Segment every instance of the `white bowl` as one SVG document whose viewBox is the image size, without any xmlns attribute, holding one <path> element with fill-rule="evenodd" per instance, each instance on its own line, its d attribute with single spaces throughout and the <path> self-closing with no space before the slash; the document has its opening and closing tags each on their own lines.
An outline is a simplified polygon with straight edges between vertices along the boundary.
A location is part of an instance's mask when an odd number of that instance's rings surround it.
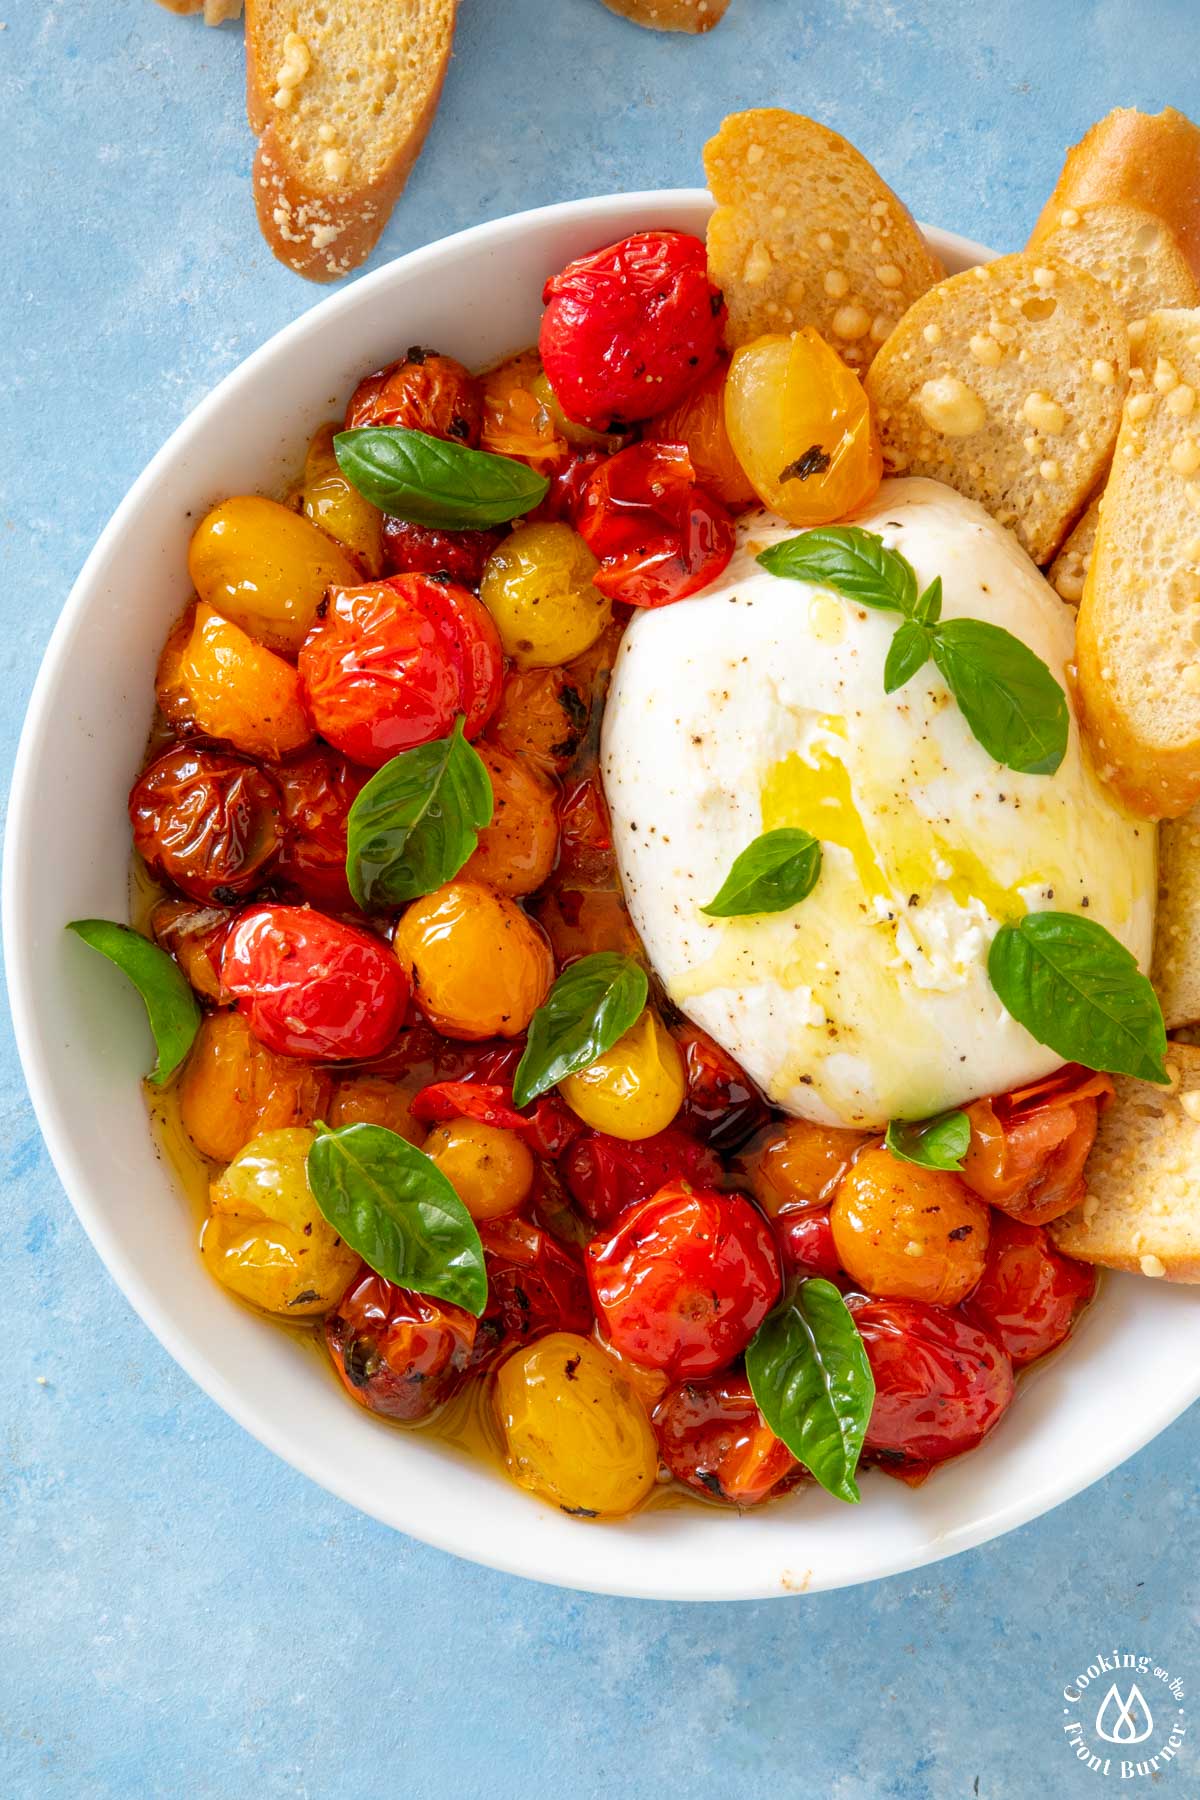
<svg viewBox="0 0 1200 1800">
<path fill-rule="evenodd" d="M 125 800 L 147 740 L 157 651 L 187 595 L 186 548 L 194 520 L 221 496 L 280 488 L 293 473 L 312 428 L 342 406 L 357 377 L 420 341 L 479 365 L 534 341 L 543 279 L 571 257 L 644 226 L 702 230 L 712 203 L 702 190 L 686 190 L 573 201 L 482 225 L 406 256 L 326 299 L 252 355 L 190 415 L 135 483 L 91 553 L 56 627 L 29 707 L 14 774 L 3 889 L 10 994 L 18 1044 L 38 1119 L 65 1190 L 110 1272 L 159 1340 L 220 1405 L 281 1457 L 356 1507 L 428 1543 L 513 1573 L 581 1589 L 669 1599 L 733 1599 L 824 1589 L 885 1576 L 959 1552 L 1031 1519 L 1093 1482 L 1157 1434 L 1200 1393 L 1200 1306 L 1188 1291 L 1130 1278 L 1109 1278 L 1069 1348 L 1025 1381 L 1014 1408 L 987 1444 L 916 1491 L 872 1474 L 859 1508 L 811 1492 L 744 1517 L 698 1506 L 652 1511 L 618 1525 L 592 1526 L 559 1514 L 429 1435 L 392 1431 L 349 1403 L 326 1371 L 283 1332 L 230 1301 L 200 1267 L 192 1211 L 154 1146 L 137 1080 L 152 1059 L 141 1004 L 119 975 L 62 929 L 75 916 L 126 917 L 129 842 Z M 988 257 L 982 246 L 933 230 L 929 237 L 952 270 Z"/>
</svg>

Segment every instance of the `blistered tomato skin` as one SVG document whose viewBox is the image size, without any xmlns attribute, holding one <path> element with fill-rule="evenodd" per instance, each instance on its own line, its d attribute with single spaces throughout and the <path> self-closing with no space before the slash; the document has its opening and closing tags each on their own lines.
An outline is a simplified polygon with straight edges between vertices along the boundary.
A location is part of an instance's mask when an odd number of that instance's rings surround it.
<svg viewBox="0 0 1200 1800">
<path fill-rule="evenodd" d="M 850 1303 L 876 1383 L 876 1396 L 865 1438 L 865 1449 L 895 1460 L 933 1464 L 974 1448 L 998 1422 L 1012 1400 L 1014 1387 L 1011 1361 L 994 1336 L 955 1314 L 914 1300 L 877 1300 Z"/>
<path fill-rule="evenodd" d="M 313 905 L 340 911 L 349 911 L 354 905 L 346 877 L 347 821 L 352 804 L 371 772 L 355 767 L 334 750 L 320 746 L 280 764 L 275 773 L 283 797 L 284 834 L 277 874 Z"/>
<path fill-rule="evenodd" d="M 1094 1140 L 1100 1111 L 1113 1097 L 1112 1077 L 1068 1064 L 1047 1078 L 1017 1092 L 973 1102 L 966 1110 L 971 1123 L 971 1139 L 963 1165 L 962 1179 L 980 1198 L 1028 1225 L 1043 1225 L 1061 1216 L 1083 1200 L 1086 1188 L 1083 1170 Z"/>
<path fill-rule="evenodd" d="M 829 1198 L 856 1155 L 870 1140 L 869 1135 L 826 1126 L 801 1119 L 791 1119 L 769 1126 L 741 1155 L 738 1163 L 747 1176 L 756 1199 L 771 1217 L 785 1208 L 813 1206 Z"/>
<path fill-rule="evenodd" d="M 481 383 L 457 360 L 414 346 L 404 358 L 365 378 L 352 395 L 346 411 L 345 429 L 373 426 L 397 426 L 475 446 L 479 443 L 482 412 Z"/>
<path fill-rule="evenodd" d="M 714 1373 L 743 1352 L 780 1295 L 779 1259 L 767 1222 L 746 1199 L 675 1181 L 621 1216 L 609 1237 L 594 1240 L 587 1248 L 587 1269 L 593 1304 L 607 1336 L 622 1355 L 667 1373 L 674 1381 Z"/>
<path fill-rule="evenodd" d="M 482 530 L 442 531 L 389 516 L 384 519 L 382 552 L 384 567 L 389 575 L 404 573 L 444 574 L 460 585 L 477 591 L 488 558 L 506 534 L 503 530 Z"/>
<path fill-rule="evenodd" d="M 484 1319 L 502 1349 L 526 1342 L 554 1329 L 589 1334 L 594 1322 L 587 1281 L 579 1253 L 556 1240 L 547 1230 L 515 1212 L 479 1222 L 488 1279 L 488 1300 Z"/>
<path fill-rule="evenodd" d="M 747 1074 L 727 1052 L 697 1026 L 685 1020 L 673 1027 L 673 1035 L 685 1061 L 686 1095 L 678 1122 L 722 1153 L 738 1148 L 769 1117 L 767 1105 Z"/>
<path fill-rule="evenodd" d="M 684 446 L 648 442 L 635 445 L 600 463 L 581 492 L 576 513 L 577 530 L 600 563 L 593 582 L 603 593 L 624 604 L 651 608 L 669 604 L 698 592 L 715 580 L 729 563 L 735 543 L 735 526 L 726 508 L 697 484 L 692 461 Z"/>
<path fill-rule="evenodd" d="M 683 444 L 690 456 L 698 483 L 725 506 L 736 512 L 757 503 L 756 491 L 736 457 L 725 426 L 724 399 L 727 364 L 722 360 L 671 409 L 653 420 L 644 430 L 644 438 L 666 443 Z"/>
<path fill-rule="evenodd" d="M 190 722 L 204 735 L 225 740 L 242 753 L 274 760 L 300 749 L 312 740 L 313 728 L 305 710 L 296 669 L 289 662 L 251 639 L 241 628 L 201 601 L 195 609 L 192 632 L 180 649 L 175 671 L 181 703 L 185 704 Z"/>
<path fill-rule="evenodd" d="M 595 769 L 565 786 L 559 808 L 560 843 L 558 877 L 560 883 L 588 888 L 616 888 L 618 884 L 610 817 L 599 774 Z"/>
<path fill-rule="evenodd" d="M 135 848 L 151 870 L 197 901 L 231 904 L 249 894 L 266 879 L 277 859 L 283 838 L 282 803 L 279 788 L 270 775 L 246 758 L 223 751 L 177 747 L 160 756 L 135 783 L 128 802 Z"/>
<path fill-rule="evenodd" d="M 726 315 L 720 294 L 708 281 L 705 245 L 698 238 L 675 231 L 646 231 L 575 260 L 546 283 L 539 347 L 545 374 L 567 417 L 602 433 L 645 419 L 674 405 L 694 382 L 703 377 L 718 357 Z"/>
<path fill-rule="evenodd" d="M 997 1215 L 994 1219 L 983 1276 L 962 1309 L 966 1317 L 988 1331 L 1003 1345 L 1016 1367 L 1031 1363 L 1060 1345 L 1069 1335 L 1079 1312 L 1093 1297 L 1096 1284 L 1095 1269 L 1062 1255 L 1054 1248 L 1043 1229 Z"/>
<path fill-rule="evenodd" d="M 594 584 L 597 560 L 576 532 L 566 523 L 520 525 L 496 547 L 484 570 L 479 593 L 495 624 L 504 650 L 520 669 L 547 667 L 567 662 L 585 653 L 603 632 L 611 620 L 611 602 Z"/>
<path fill-rule="evenodd" d="M 383 543 L 384 515 L 355 489 L 340 469 L 333 447 L 336 425 L 325 425 L 318 429 L 310 443 L 305 464 L 301 500 L 304 515 L 355 557 L 365 577 L 376 578 L 383 572 Z"/>
<path fill-rule="evenodd" d="M 754 1505 L 795 1485 L 805 1474 L 785 1445 L 771 1432 L 758 1409 L 745 1374 L 731 1373 L 686 1382 L 670 1389 L 657 1404 L 651 1417 L 662 1460 L 675 1479 L 704 1496 L 742 1507 Z"/>
<path fill-rule="evenodd" d="M 679 1129 L 669 1128 L 651 1137 L 631 1143 L 596 1131 L 582 1136 L 569 1148 L 559 1168 L 571 1196 L 584 1214 L 597 1226 L 608 1226 L 631 1206 L 646 1200 L 671 1181 L 686 1180 L 698 1187 L 712 1187 L 721 1180 L 723 1172 L 719 1157 L 707 1146 Z"/>
<path fill-rule="evenodd" d="M 333 1128 L 359 1123 L 380 1125 L 418 1146 L 424 1142 L 426 1127 L 414 1120 L 410 1108 L 412 1091 L 385 1077 L 362 1073 L 338 1079 L 325 1121 Z"/>
<path fill-rule="evenodd" d="M 555 814 L 556 791 L 554 785 L 525 760 L 495 744 L 481 741 L 475 746 L 488 774 L 493 792 L 493 815 L 491 823 L 479 832 L 477 846 L 462 870 L 463 878 L 479 880 L 506 894 L 521 896 L 541 888 L 555 866 L 559 830 Z"/>
<path fill-rule="evenodd" d="M 582 956 L 601 951 L 613 951 L 637 961 L 644 961 L 644 952 L 619 892 L 562 886 L 556 881 L 536 903 L 536 916 L 549 938 L 556 959 L 561 969 Z"/>
<path fill-rule="evenodd" d="M 319 606 L 329 587 L 353 585 L 362 578 L 357 563 L 336 543 L 308 519 L 274 501 L 256 495 L 227 499 L 206 516 L 191 538 L 188 561 L 191 578 L 199 598 L 239 626 L 255 641 L 283 655 L 295 656 L 314 621 Z"/>
<path fill-rule="evenodd" d="M 585 1516 L 616 1517 L 632 1512 L 654 1488 L 657 1472 L 657 1450 L 645 1409 L 614 1361 L 586 1337 L 557 1331 L 510 1355 L 497 1370 L 494 1402 L 509 1471 L 515 1482 L 569 1513 Z"/>
<path fill-rule="evenodd" d="M 310 1191 L 305 1163 L 315 1135 L 311 1130 L 295 1128 L 259 1134 L 244 1147 L 210 1188 L 210 1214 L 202 1230 L 200 1245 L 208 1271 L 242 1298 L 268 1312 L 297 1317 L 326 1313 L 338 1301 L 359 1266 L 359 1260 L 323 1217 Z"/>
<path fill-rule="evenodd" d="M 483 425 L 479 446 L 488 452 L 524 461 L 539 472 L 546 474 L 567 455 L 568 445 L 543 393 L 535 390 L 538 384 L 545 385 L 539 357 L 535 351 L 528 351 L 511 358 L 483 375 Z"/>
<path fill-rule="evenodd" d="M 646 1009 L 632 1027 L 584 1070 L 559 1082 L 559 1091 L 569 1107 L 588 1126 L 624 1141 L 642 1140 L 666 1129 L 677 1115 L 684 1093 L 683 1065 L 677 1047 L 652 1010 Z"/>
<path fill-rule="evenodd" d="M 476 1320 L 468 1313 L 448 1303 L 397 1287 L 364 1267 L 325 1324 L 326 1342 L 334 1367 L 351 1397 L 370 1411 L 409 1423 L 427 1418 L 457 1392 L 468 1371 L 476 1338 Z"/>
<path fill-rule="evenodd" d="M 222 1010 L 205 1016 L 181 1074 L 178 1091 L 181 1123 L 194 1148 L 214 1161 L 228 1164 L 256 1134 L 311 1124 L 327 1116 L 333 1086 L 328 1073 L 302 1061 L 276 1054 L 257 1039 L 240 1013 Z"/>
<path fill-rule="evenodd" d="M 412 973 L 414 998 L 429 1023 L 445 1036 L 469 1040 L 519 1037 L 547 995 L 555 974 L 548 942 L 538 926 L 512 901 L 480 883 L 459 879 L 412 903 L 401 918 L 394 940 L 395 953 Z"/>
<path fill-rule="evenodd" d="M 320 734 L 352 761 L 375 769 L 400 753 L 449 734 L 457 714 L 464 714 L 467 738 L 478 736 L 498 705 L 502 676 L 500 642 L 488 613 L 467 589 L 428 575 L 410 574 L 336 592 L 304 643 L 298 665 L 309 712 Z"/>
<path fill-rule="evenodd" d="M 828 1207 L 787 1207 L 773 1217 L 775 1234 L 785 1274 L 796 1279 L 817 1276 L 835 1283 L 839 1282 L 841 1270 Z"/>
<path fill-rule="evenodd" d="M 521 756 L 545 773 L 563 773 L 575 759 L 587 734 L 591 710 L 590 690 L 567 668 L 555 667 L 513 673 L 505 683 L 500 704 L 491 726 L 491 735 L 508 751 Z"/>
<path fill-rule="evenodd" d="M 853 1280 L 873 1295 L 919 1300 L 947 1307 L 957 1304 L 974 1288 L 983 1271 L 988 1244 L 989 1216 L 987 1207 L 974 1198 L 955 1175 L 904 1162 L 880 1145 L 861 1154 L 838 1183 L 831 1209 L 832 1230 L 840 1264 Z"/>
<path fill-rule="evenodd" d="M 220 977 L 259 1040 L 279 1054 L 317 1061 L 369 1058 L 382 1052 L 396 1036 L 407 1009 L 410 989 L 406 972 L 390 949 L 375 936 L 305 907 L 268 905 L 241 914 L 225 940 Z"/>
<path fill-rule="evenodd" d="M 532 1153 L 519 1135 L 512 1131 L 501 1129 L 467 1118 L 457 1118 L 433 1127 L 422 1148 L 452 1184 L 470 1215 L 477 1221 L 500 1217 L 515 1210 L 527 1199 L 533 1184 L 535 1168 Z"/>
<path fill-rule="evenodd" d="M 194 990 L 206 999 L 227 1003 L 228 999 L 220 984 L 220 961 L 224 938 L 234 913 L 229 908 L 205 906 L 185 901 L 163 899 L 156 903 L 149 918 L 153 939 L 178 962 Z"/>
</svg>

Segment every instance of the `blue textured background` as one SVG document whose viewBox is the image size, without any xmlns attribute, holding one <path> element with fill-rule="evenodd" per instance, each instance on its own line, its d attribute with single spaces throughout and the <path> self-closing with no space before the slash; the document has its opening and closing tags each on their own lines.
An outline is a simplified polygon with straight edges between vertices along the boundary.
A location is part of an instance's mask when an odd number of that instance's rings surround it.
<svg viewBox="0 0 1200 1800">
<path fill-rule="evenodd" d="M 0 1249 L 3 1558 L 0 1576 L 0 1795 L 188 1799 L 369 1794 L 547 1796 L 812 1794 L 826 1800 L 1009 1800 L 1103 1792 L 1110 1783 L 1076 1769 L 1061 1743 L 1061 1685 L 1099 1646 L 1130 1641 L 1200 1682 L 1196 1565 L 1200 1412 L 1075 1502 L 1007 1539 L 915 1577 L 800 1601 L 690 1608 L 577 1597 L 474 1569 L 387 1532 L 310 1486 L 232 1425 L 173 1365 L 108 1281 L 60 1191 L 38 1138 L 7 1033 L 0 1048 L 4 1204 Z M 0 126 L 6 199 L 0 470 L 4 606 L 0 645 L 0 751 L 7 769 L 40 653 L 63 597 L 101 525 L 151 453 L 214 382 L 318 294 L 271 260 L 253 224 L 240 31 L 173 18 L 147 0 L 0 0 Z M 699 145 L 729 108 L 786 104 L 828 120 L 860 144 L 919 214 L 1004 248 L 1018 246 L 1057 171 L 1064 145 L 1114 103 L 1200 111 L 1200 20 L 1192 0 L 742 0 L 708 39 L 662 38 L 633 28 L 588 0 L 463 0 L 458 49 L 434 131 L 375 261 L 478 220 L 560 197 L 700 180 Z M 1180 1799 L 1200 1793 L 1196 1753 L 1162 1779 Z"/>
</svg>

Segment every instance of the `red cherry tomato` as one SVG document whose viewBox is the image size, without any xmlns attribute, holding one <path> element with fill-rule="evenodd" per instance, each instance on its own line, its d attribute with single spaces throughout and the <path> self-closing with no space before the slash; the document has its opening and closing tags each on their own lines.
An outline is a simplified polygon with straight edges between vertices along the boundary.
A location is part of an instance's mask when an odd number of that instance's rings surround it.
<svg viewBox="0 0 1200 1800">
<path fill-rule="evenodd" d="M 587 1282 L 580 1258 L 541 1227 L 516 1214 L 478 1222 L 488 1277 L 488 1301 L 483 1320 L 495 1336 L 497 1347 L 506 1349 L 550 1331 L 563 1330 L 589 1336 L 594 1322 Z"/>
<path fill-rule="evenodd" d="M 583 490 L 591 476 L 607 458 L 602 451 L 571 451 L 564 459 L 546 471 L 549 482 L 549 488 L 538 509 L 530 516 L 532 520 L 563 521 L 574 524 Z"/>
<path fill-rule="evenodd" d="M 277 859 L 283 835 L 280 789 L 270 775 L 244 757 L 222 751 L 177 747 L 160 756 L 134 785 L 128 801 L 135 848 L 151 870 L 197 901 L 227 905 L 242 899 L 262 883 Z"/>
<path fill-rule="evenodd" d="M 708 280 L 706 248 L 700 239 L 681 232 L 658 230 L 638 233 L 574 261 L 544 285 L 545 308 L 538 340 L 543 369 L 567 418 L 605 432 L 650 417 L 669 408 L 714 365 L 720 351 L 726 314 L 721 296 Z"/>
<path fill-rule="evenodd" d="M 306 901 L 324 908 L 349 911 L 354 905 L 346 879 L 347 821 L 351 805 L 371 772 L 354 766 L 332 750 L 320 747 L 280 764 L 276 772 L 284 801 L 284 838 L 278 873 L 298 890 Z"/>
<path fill-rule="evenodd" d="M 993 1336 L 956 1314 L 916 1300 L 851 1301 L 855 1322 L 863 1338 L 876 1386 L 876 1398 L 864 1441 L 866 1449 L 894 1460 L 934 1463 L 974 1448 L 994 1426 L 1012 1401 L 1014 1386 L 1011 1359 Z"/>
<path fill-rule="evenodd" d="M 805 1473 L 785 1445 L 771 1431 L 758 1410 L 745 1375 L 732 1372 L 687 1382 L 669 1389 L 655 1407 L 652 1420 L 662 1460 L 676 1480 L 708 1496 L 746 1508 L 803 1480 Z"/>
<path fill-rule="evenodd" d="M 757 1089 L 738 1063 L 700 1028 L 683 1019 L 671 1031 L 684 1057 L 687 1088 L 678 1122 L 722 1153 L 737 1148 L 769 1119 L 769 1111 Z"/>
<path fill-rule="evenodd" d="M 467 589 L 431 575 L 405 574 L 352 589 L 334 590 L 325 615 L 314 625 L 300 651 L 298 667 L 312 716 L 321 734 L 353 761 L 375 768 L 404 751 L 449 734 L 457 713 L 465 714 L 467 737 L 480 734 L 498 704 L 502 678 L 502 652 L 490 614 Z"/>
<path fill-rule="evenodd" d="M 422 1122 L 439 1122 L 460 1117 L 519 1133 L 536 1155 L 551 1159 L 560 1153 L 584 1127 L 554 1095 L 543 1096 L 523 1113 L 513 1108 L 511 1083 L 496 1083 L 469 1078 L 428 1084 L 415 1095 L 411 1104 L 412 1117 Z"/>
<path fill-rule="evenodd" d="M 719 1158 L 709 1147 L 675 1126 L 640 1141 L 625 1141 L 600 1133 L 590 1133 L 576 1140 L 561 1163 L 561 1176 L 573 1200 L 594 1224 L 606 1227 L 627 1208 L 649 1198 L 670 1182 L 684 1179 L 698 1186 L 711 1187 L 721 1179 L 723 1171 Z"/>
<path fill-rule="evenodd" d="M 732 558 L 736 528 L 728 511 L 696 484 L 690 456 L 684 446 L 642 442 L 602 461 L 583 489 L 576 512 L 577 529 L 601 564 L 592 581 L 600 591 L 625 604 L 651 608 L 668 604 L 700 591 L 718 577 Z"/>
<path fill-rule="evenodd" d="M 482 390 L 480 382 L 459 361 L 414 345 L 399 361 L 362 379 L 347 406 L 346 429 L 368 426 L 400 426 L 475 446 L 479 443 L 482 421 Z"/>
<path fill-rule="evenodd" d="M 1030 1363 L 1061 1344 L 1069 1334 L 1079 1311 L 1091 1300 L 1096 1286 L 1094 1269 L 1057 1252 L 1043 1229 L 997 1215 L 993 1219 L 983 1276 L 961 1309 L 965 1316 L 993 1334 L 1017 1366 Z"/>
<path fill-rule="evenodd" d="M 402 965 L 386 945 L 371 934 L 304 907 L 266 905 L 245 911 L 228 931 L 222 956 L 221 978 L 258 1040 L 277 1053 L 310 1060 L 365 1058 L 379 1054 L 396 1036 L 408 1005 L 410 984 Z"/>
<path fill-rule="evenodd" d="M 778 1257 L 768 1224 L 746 1199 L 675 1181 L 621 1216 L 609 1237 L 592 1241 L 587 1250 L 588 1278 L 595 1310 L 618 1353 L 640 1363 L 666 1371 L 674 1380 L 707 1375 L 725 1366 L 743 1351 L 778 1298 L 781 1284 Z"/>
<path fill-rule="evenodd" d="M 327 1348 L 338 1374 L 351 1396 L 364 1407 L 389 1417 L 409 1422 L 424 1419 L 453 1395 L 469 1369 L 476 1338 L 476 1321 L 469 1313 L 450 1304 L 397 1287 L 364 1267 L 325 1322 Z"/>
<path fill-rule="evenodd" d="M 500 530 L 441 531 L 388 516 L 383 521 L 383 556 L 385 569 L 389 575 L 412 572 L 449 575 L 453 581 L 472 589 L 478 589 L 486 561 L 506 533 Z"/>
<path fill-rule="evenodd" d="M 773 1222 L 785 1275 L 791 1277 L 819 1276 L 834 1282 L 838 1281 L 841 1271 L 830 1222 L 830 1207 L 785 1208 L 776 1215 Z"/>
<path fill-rule="evenodd" d="M 556 882 L 574 883 L 587 887 L 616 887 L 616 874 L 610 818 L 598 771 L 593 770 L 566 788 L 559 805 L 559 837 Z"/>
<path fill-rule="evenodd" d="M 1099 1114 L 1115 1092 L 1110 1077 L 1070 1064 L 1031 1086 L 993 1099 L 976 1101 L 966 1109 L 973 1129 L 961 1177 L 985 1201 L 1026 1223 L 1041 1225 L 1061 1216 L 1081 1201 L 1085 1191 L 1083 1168 L 1095 1137 Z"/>
</svg>

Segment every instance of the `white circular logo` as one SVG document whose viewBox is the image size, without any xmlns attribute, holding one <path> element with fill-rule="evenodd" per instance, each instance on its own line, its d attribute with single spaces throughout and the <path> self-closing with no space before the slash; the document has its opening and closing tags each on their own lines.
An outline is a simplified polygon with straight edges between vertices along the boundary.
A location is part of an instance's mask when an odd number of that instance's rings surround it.
<svg viewBox="0 0 1200 1800">
<path fill-rule="evenodd" d="M 1067 1746 L 1081 1765 L 1093 1773 L 1123 1780 L 1164 1776 L 1185 1746 L 1187 1731 L 1183 1680 L 1145 1654 L 1114 1650 L 1096 1656 L 1063 1689 L 1064 1730 Z"/>
</svg>

